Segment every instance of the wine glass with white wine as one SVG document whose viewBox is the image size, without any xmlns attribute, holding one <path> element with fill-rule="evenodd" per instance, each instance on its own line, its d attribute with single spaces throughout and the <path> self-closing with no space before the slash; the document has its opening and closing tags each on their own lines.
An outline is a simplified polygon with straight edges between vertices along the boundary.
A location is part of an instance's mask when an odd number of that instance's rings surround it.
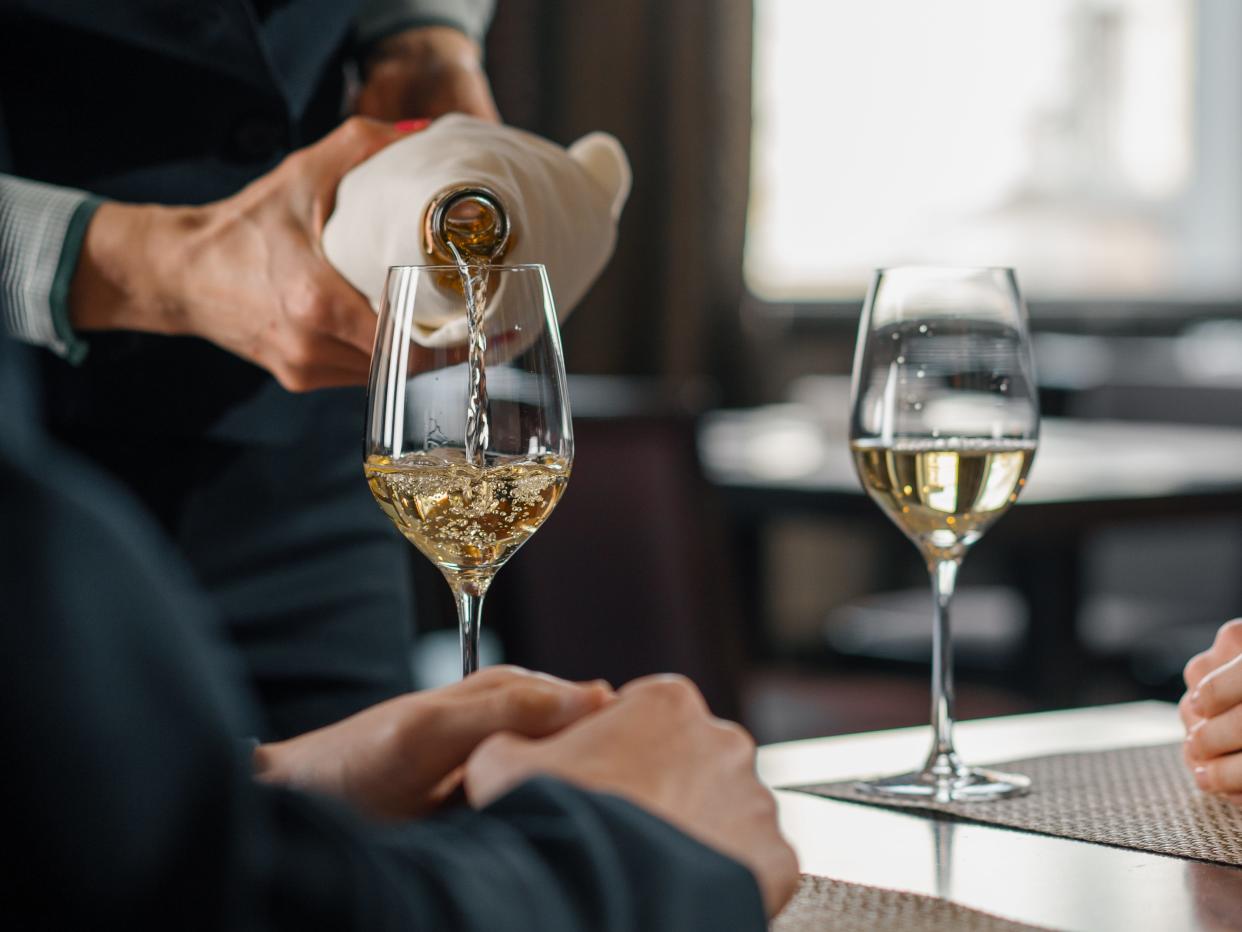
<svg viewBox="0 0 1242 932">
<path fill-rule="evenodd" d="M 393 267 L 387 276 L 369 382 L 369 414 L 364 469 L 373 496 L 401 533 L 438 567 L 454 592 L 460 623 L 463 676 L 476 671 L 483 599 L 495 574 L 550 515 L 567 486 L 573 458 L 573 437 L 559 329 L 544 266 L 463 265 Z"/>
<path fill-rule="evenodd" d="M 1038 442 L 1039 408 L 1024 305 L 1012 269 L 911 267 L 878 270 L 864 306 L 854 360 L 850 441 L 857 473 L 870 496 L 918 548 L 929 570 L 934 600 L 932 709 L 933 747 L 922 770 L 858 784 L 860 791 L 879 796 L 974 801 L 1000 799 L 1028 792 L 1027 777 L 969 767 L 959 759 L 953 744 L 953 681 L 949 615 L 958 570 L 966 553 L 1015 500 L 1025 484 Z"/>
</svg>

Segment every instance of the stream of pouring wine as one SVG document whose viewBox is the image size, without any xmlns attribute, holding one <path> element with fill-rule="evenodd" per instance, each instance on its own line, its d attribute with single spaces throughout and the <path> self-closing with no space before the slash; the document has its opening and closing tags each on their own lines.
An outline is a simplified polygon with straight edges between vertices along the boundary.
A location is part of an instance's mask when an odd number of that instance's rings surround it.
<svg viewBox="0 0 1242 932">
<path fill-rule="evenodd" d="M 461 277 L 466 305 L 469 332 L 468 355 L 468 392 L 465 433 L 466 461 L 479 466 L 485 466 L 485 453 L 489 442 L 488 399 L 484 358 L 487 342 L 483 321 L 486 302 L 488 264 L 475 256 L 473 267 L 451 239 L 447 244 L 454 257 Z"/>
</svg>

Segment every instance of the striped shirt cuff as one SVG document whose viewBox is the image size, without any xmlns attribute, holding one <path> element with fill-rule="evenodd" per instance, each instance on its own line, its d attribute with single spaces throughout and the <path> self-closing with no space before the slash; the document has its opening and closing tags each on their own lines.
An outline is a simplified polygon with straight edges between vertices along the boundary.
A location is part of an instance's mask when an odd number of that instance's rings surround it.
<svg viewBox="0 0 1242 932">
<path fill-rule="evenodd" d="M 69 323 L 68 291 L 87 225 L 100 200 L 81 191 L 0 175 L 0 320 L 14 338 L 46 348 L 75 364 L 86 354 L 86 345 L 75 336 Z"/>
<path fill-rule="evenodd" d="M 355 19 L 355 36 L 357 45 L 363 50 L 384 38 L 402 30 L 431 26 L 447 26 L 463 32 L 481 45 L 493 12 L 494 0 L 364 0 Z"/>
</svg>

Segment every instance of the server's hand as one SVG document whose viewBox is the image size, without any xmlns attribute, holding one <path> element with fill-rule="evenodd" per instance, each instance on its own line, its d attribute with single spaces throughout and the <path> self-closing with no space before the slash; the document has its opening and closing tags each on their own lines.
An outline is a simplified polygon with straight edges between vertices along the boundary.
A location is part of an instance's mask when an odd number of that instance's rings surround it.
<svg viewBox="0 0 1242 932">
<path fill-rule="evenodd" d="M 422 815 L 437 807 L 460 788 L 463 763 L 482 741 L 500 732 L 533 737 L 548 736 L 605 705 L 612 697 L 612 689 L 603 683 L 577 684 L 508 666 L 489 667 L 451 686 L 405 695 L 378 705 L 342 721 L 286 741 L 262 745 L 254 753 L 255 774 L 259 779 L 318 791 L 343 798 L 371 816 L 387 819 L 403 819 Z"/>
<path fill-rule="evenodd" d="M 320 243 L 323 226 L 332 209 L 338 182 L 349 169 L 403 135 L 401 127 L 354 117 L 319 142 L 289 155 L 279 166 L 232 197 L 197 208 L 107 203 L 99 208 L 88 227 L 70 291 L 72 325 L 80 331 L 120 329 L 202 337 L 266 369 L 291 392 L 366 382 L 377 319 L 368 302 L 326 262 Z"/>
<path fill-rule="evenodd" d="M 1211 648 L 1197 655 L 1187 664 L 1184 675 L 1187 691 L 1178 705 L 1187 732 L 1184 755 L 1200 789 L 1222 795 L 1242 805 L 1242 619 L 1234 619 L 1220 628 Z"/>
<path fill-rule="evenodd" d="M 364 83 L 355 105 L 358 114 L 384 120 L 402 120 L 414 118 L 433 118 L 447 113 L 458 112 L 497 122 L 499 117 L 488 80 L 481 63 L 481 52 L 477 44 L 463 33 L 449 27 L 424 27 L 400 32 L 379 42 L 366 61 Z"/>
<path fill-rule="evenodd" d="M 620 689 L 617 699 L 601 711 L 543 740 L 502 733 L 485 741 L 467 762 L 465 784 L 471 805 L 484 806 L 531 776 L 547 773 L 587 788 L 615 793 L 656 814 L 692 836 L 748 867 L 757 879 L 769 915 L 774 915 L 793 894 L 798 880 L 797 858 L 779 831 L 773 795 L 759 783 L 755 770 L 755 746 L 741 726 L 712 717 L 696 687 L 682 677 L 660 676 L 637 680 Z"/>
</svg>

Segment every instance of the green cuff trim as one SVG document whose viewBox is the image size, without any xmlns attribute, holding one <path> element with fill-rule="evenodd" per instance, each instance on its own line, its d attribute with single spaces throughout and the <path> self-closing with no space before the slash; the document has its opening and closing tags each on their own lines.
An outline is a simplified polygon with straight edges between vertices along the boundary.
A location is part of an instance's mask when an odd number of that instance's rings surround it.
<svg viewBox="0 0 1242 932">
<path fill-rule="evenodd" d="M 49 297 L 53 325 L 57 336 L 65 347 L 63 357 L 72 365 L 78 365 L 85 359 L 89 348 L 87 343 L 78 337 L 70 324 L 69 292 L 88 226 L 95 212 L 104 200 L 89 194 L 74 210 L 67 227 L 59 261 L 53 279 Z"/>
</svg>

